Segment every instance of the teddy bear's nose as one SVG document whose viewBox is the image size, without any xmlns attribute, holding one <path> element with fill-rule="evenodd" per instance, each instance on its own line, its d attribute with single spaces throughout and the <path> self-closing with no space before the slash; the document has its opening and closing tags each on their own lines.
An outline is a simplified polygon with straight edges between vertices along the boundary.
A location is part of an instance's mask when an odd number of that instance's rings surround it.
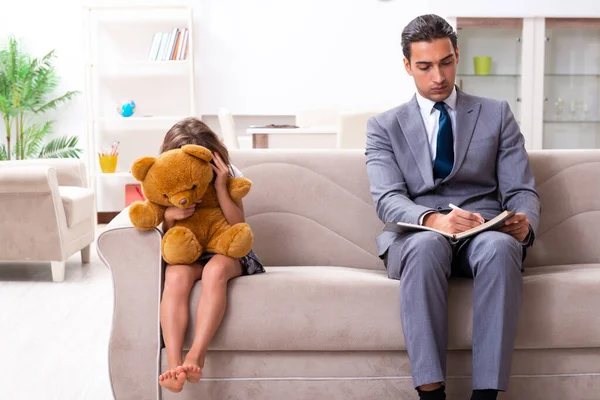
<svg viewBox="0 0 600 400">
<path fill-rule="evenodd" d="M 184 197 L 184 199 L 181 199 L 179 203 L 182 205 L 184 205 L 188 202 L 187 201 Z"/>
</svg>

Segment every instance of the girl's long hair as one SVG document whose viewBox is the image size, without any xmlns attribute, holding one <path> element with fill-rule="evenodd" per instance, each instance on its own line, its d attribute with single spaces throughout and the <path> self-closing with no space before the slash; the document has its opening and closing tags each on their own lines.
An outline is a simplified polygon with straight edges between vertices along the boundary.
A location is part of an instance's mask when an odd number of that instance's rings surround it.
<svg viewBox="0 0 600 400">
<path fill-rule="evenodd" d="M 176 123 L 166 134 L 160 149 L 160 153 L 179 148 L 187 144 L 199 145 L 208 149 L 213 153 L 218 153 L 222 160 L 229 168 L 231 176 L 233 176 L 228 151 L 226 147 L 217 135 L 204 123 L 200 119 L 193 117 L 188 117 Z"/>
</svg>

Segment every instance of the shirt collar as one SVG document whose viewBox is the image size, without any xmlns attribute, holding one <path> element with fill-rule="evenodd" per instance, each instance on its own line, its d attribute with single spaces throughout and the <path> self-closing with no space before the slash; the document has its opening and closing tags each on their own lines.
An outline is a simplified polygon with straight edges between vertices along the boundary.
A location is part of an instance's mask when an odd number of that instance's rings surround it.
<svg viewBox="0 0 600 400">
<path fill-rule="evenodd" d="M 436 102 L 429 99 L 427 99 L 420 95 L 417 90 L 416 97 L 417 101 L 420 108 L 423 111 L 428 115 L 430 115 Z M 449 96 L 444 101 L 445 103 L 451 110 L 455 110 L 457 97 L 457 93 L 456 86 L 454 86 L 453 90 Z"/>
</svg>

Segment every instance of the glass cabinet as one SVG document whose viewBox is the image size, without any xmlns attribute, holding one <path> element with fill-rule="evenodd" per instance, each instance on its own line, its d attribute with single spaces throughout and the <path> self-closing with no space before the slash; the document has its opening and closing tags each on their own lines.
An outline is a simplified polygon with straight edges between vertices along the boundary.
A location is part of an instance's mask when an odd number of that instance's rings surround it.
<svg viewBox="0 0 600 400">
<path fill-rule="evenodd" d="M 545 36 L 543 40 L 545 44 L 543 65 L 544 71 L 543 132 L 543 148 L 600 148 L 600 18 L 545 18 Z"/>
<path fill-rule="evenodd" d="M 516 118 L 520 123 L 522 112 L 521 108 L 522 100 L 521 91 L 523 70 L 522 66 L 523 54 L 523 19 L 517 18 L 456 18 L 456 27 L 458 35 L 459 60 L 456 83 L 459 88 L 469 94 L 504 100 L 508 102 Z"/>
<path fill-rule="evenodd" d="M 507 101 L 520 125 L 528 149 L 543 149 L 600 148 L 600 18 L 546 18 L 542 17 L 510 18 L 476 18 L 451 17 L 447 20 L 457 29 L 460 58 L 457 73 L 457 85 L 467 93 Z"/>
</svg>

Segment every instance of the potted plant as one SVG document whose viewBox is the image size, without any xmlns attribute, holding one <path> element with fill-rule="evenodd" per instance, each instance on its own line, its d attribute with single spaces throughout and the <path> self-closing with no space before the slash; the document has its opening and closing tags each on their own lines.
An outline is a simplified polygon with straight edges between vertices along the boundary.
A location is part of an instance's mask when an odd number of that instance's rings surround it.
<svg viewBox="0 0 600 400">
<path fill-rule="evenodd" d="M 79 137 L 75 136 L 63 136 L 55 137 L 45 143 L 46 137 L 52 133 L 52 128 L 55 121 L 43 119 L 43 114 L 54 109 L 73 98 L 79 92 L 70 91 L 58 97 L 52 97 L 59 81 L 54 69 L 53 62 L 55 58 L 54 50 L 39 59 L 33 58 L 23 51 L 22 47 L 18 40 L 11 36 L 7 44 L 0 52 L 0 115 L 3 119 L 6 135 L 6 142 L 0 145 L 0 160 L 36 158 L 79 158 L 81 151 L 77 146 Z"/>
</svg>

